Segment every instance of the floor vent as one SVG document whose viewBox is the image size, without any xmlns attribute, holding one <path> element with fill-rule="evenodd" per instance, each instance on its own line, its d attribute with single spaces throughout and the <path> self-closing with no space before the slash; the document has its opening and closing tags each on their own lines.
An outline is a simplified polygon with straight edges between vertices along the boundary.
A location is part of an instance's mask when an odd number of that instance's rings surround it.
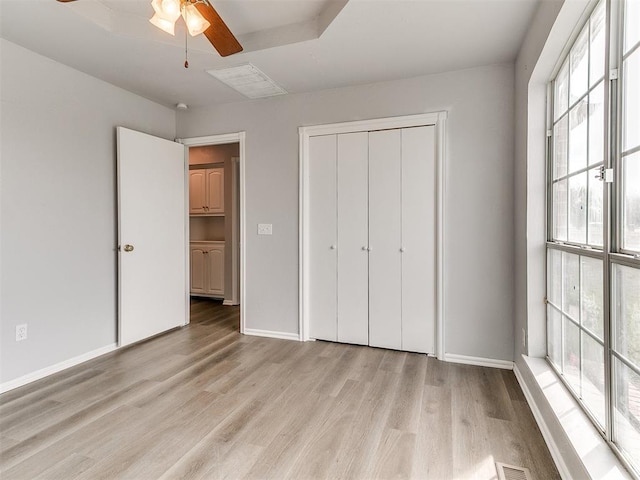
<svg viewBox="0 0 640 480">
<path fill-rule="evenodd" d="M 532 480 L 529 469 L 522 467 L 515 466 L 496 462 L 496 467 L 498 475 L 498 480 Z"/>
</svg>

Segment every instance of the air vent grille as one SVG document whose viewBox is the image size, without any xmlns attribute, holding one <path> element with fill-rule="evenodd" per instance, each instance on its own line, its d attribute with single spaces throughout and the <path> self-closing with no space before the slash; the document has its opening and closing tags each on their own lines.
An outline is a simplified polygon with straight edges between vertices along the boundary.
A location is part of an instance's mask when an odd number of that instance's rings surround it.
<svg viewBox="0 0 640 480">
<path fill-rule="evenodd" d="M 498 480 L 531 480 L 531 477 L 529 469 L 522 467 L 505 464 L 496 462 L 496 467 L 498 475 Z"/>
<path fill-rule="evenodd" d="M 287 93 L 283 88 L 278 85 L 259 69 L 251 64 L 247 64 L 224 69 L 212 70 L 207 70 L 207 73 L 229 86 L 243 95 L 251 99 L 282 95 Z"/>
</svg>

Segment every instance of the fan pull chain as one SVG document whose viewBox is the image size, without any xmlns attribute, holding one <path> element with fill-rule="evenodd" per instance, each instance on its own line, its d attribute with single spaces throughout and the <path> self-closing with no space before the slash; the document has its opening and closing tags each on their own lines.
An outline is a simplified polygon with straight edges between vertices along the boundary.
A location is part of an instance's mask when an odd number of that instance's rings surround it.
<svg viewBox="0 0 640 480">
<path fill-rule="evenodd" d="M 185 61 L 184 66 L 186 69 L 189 68 L 188 55 L 188 33 L 186 29 L 185 30 Z"/>
</svg>

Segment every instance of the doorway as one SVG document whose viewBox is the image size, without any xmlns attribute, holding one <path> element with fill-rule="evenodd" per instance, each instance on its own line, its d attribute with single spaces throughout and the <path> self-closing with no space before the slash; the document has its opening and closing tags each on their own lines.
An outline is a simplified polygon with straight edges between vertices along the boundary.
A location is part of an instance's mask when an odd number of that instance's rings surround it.
<svg viewBox="0 0 640 480">
<path fill-rule="evenodd" d="M 244 188 L 244 133 L 177 140 L 187 147 L 185 162 L 188 198 L 188 227 L 187 268 L 189 305 L 190 311 L 189 322 L 199 322 L 208 315 L 239 319 L 237 327 L 244 334 L 244 316 L 241 307 L 244 303 L 243 272 L 244 256 L 242 239 L 244 234 L 243 208 Z"/>
</svg>

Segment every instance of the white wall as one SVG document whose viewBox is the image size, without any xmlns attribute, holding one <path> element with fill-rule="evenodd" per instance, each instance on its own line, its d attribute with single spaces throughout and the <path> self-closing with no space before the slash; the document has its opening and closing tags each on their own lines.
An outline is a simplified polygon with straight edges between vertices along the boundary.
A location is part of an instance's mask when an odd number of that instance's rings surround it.
<svg viewBox="0 0 640 480">
<path fill-rule="evenodd" d="M 446 180 L 445 265 L 446 352 L 473 356 L 507 360 L 513 360 L 514 277 L 513 259 L 513 167 L 514 71 L 512 65 L 499 65 L 383 83 L 189 110 L 178 114 L 178 136 L 183 138 L 241 131 L 246 131 L 247 301 L 244 307 L 248 328 L 294 333 L 298 330 L 298 130 L 301 126 L 449 110 Z M 273 223 L 273 236 L 256 236 L 256 223 Z"/>
<path fill-rule="evenodd" d="M 116 339 L 116 239 L 115 126 L 120 125 L 170 139 L 175 137 L 175 115 L 173 111 L 84 74 L 1 39 L 2 52 L 0 105 L 1 125 L 1 269 L 0 384 L 114 343 Z M 15 343 L 15 325 L 28 323 L 28 340 Z"/>
</svg>

